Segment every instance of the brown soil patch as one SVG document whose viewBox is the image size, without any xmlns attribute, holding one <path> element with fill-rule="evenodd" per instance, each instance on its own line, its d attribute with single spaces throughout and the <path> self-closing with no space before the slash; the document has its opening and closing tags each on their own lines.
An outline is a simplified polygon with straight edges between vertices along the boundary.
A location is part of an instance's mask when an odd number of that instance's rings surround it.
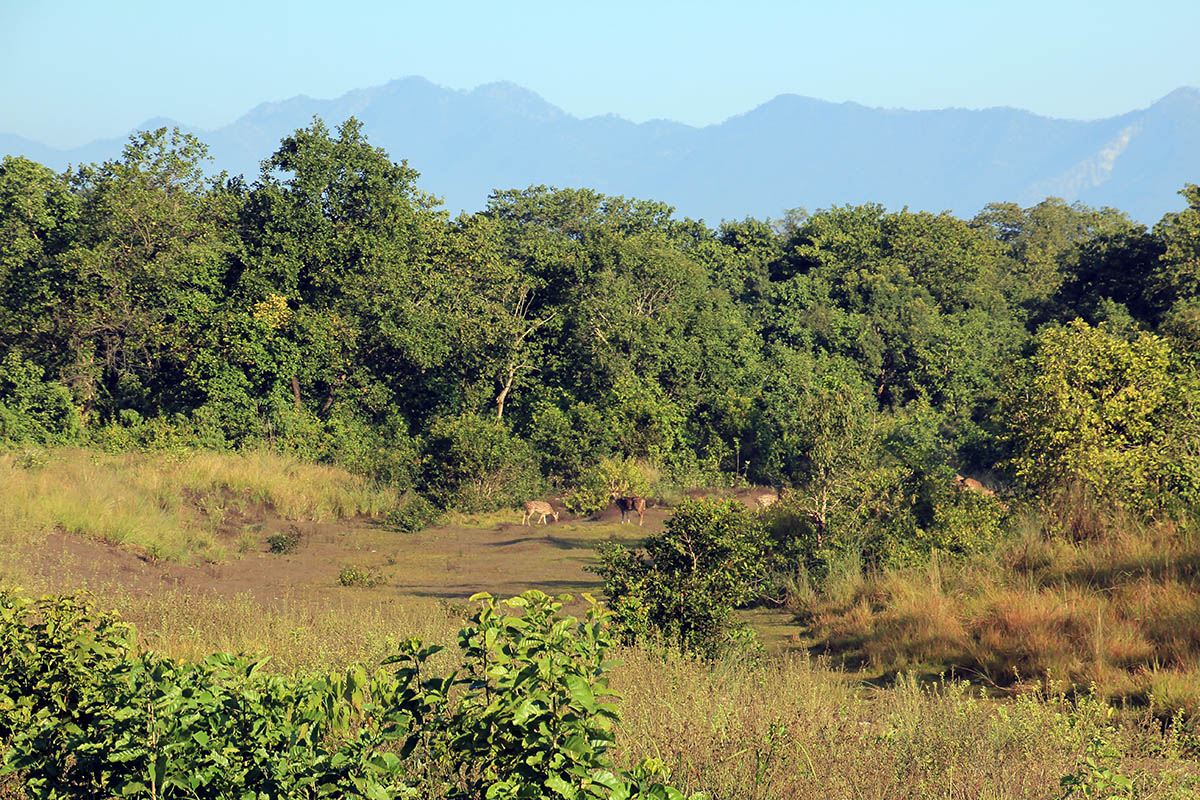
<svg viewBox="0 0 1200 800">
<path fill-rule="evenodd" d="M 300 594 L 341 593 L 364 590 L 338 585 L 338 574 L 349 565 L 381 574 L 386 584 L 367 591 L 398 597 L 431 597 L 461 602 L 480 590 L 507 597 L 535 587 L 549 593 L 599 591 L 600 582 L 584 568 L 595 562 L 594 544 L 608 538 L 635 546 L 649 533 L 660 530 L 669 508 L 647 509 L 645 525 L 622 524 L 615 508 L 588 520 L 563 514 L 556 523 L 522 526 L 518 512 L 511 515 L 512 521 L 473 525 L 440 525 L 412 534 L 395 532 L 374 521 L 363 519 L 316 523 L 280 519 L 264 506 L 230 512 L 220 529 L 230 540 L 240 535 L 253 542 L 249 550 L 222 563 L 193 566 L 153 560 L 132 550 L 64 533 L 49 533 L 40 544 L 23 546 L 14 554 L 22 572 L 57 591 L 116 588 L 135 597 L 171 589 L 230 596 L 248 593 L 263 602 Z M 290 554 L 270 553 L 267 541 L 270 536 L 284 531 L 300 535 L 299 547 Z"/>
<path fill-rule="evenodd" d="M 87 589 L 101 595 L 116 591 L 137 599 L 171 591 L 232 597 L 248 594 L 263 605 L 300 598 L 323 605 L 359 598 L 366 601 L 424 598 L 456 604 L 483 590 L 504 598 L 537 588 L 550 594 L 600 594 L 601 581 L 586 568 L 596 562 L 595 544 L 606 539 L 637 547 L 650 534 L 660 531 L 672 511 L 663 505 L 647 508 L 644 525 L 622 524 L 615 505 L 587 519 L 562 513 L 556 523 L 520 525 L 520 513 L 488 515 L 479 523 L 434 526 L 418 533 L 399 533 L 369 519 L 314 523 L 281 519 L 269 507 L 258 505 L 228 510 L 220 529 L 231 545 L 240 540 L 250 548 L 218 564 L 187 565 L 153 560 L 133 550 L 63 533 L 50 533 L 38 544 L 22 545 L 12 554 L 19 575 L 55 593 Z M 342 569 L 351 565 L 382 576 L 385 583 L 370 588 L 341 586 L 337 579 Z M 270 553 L 267 541 L 271 535 L 288 532 L 300 534 L 299 547 L 291 554 Z M 759 491 L 751 489 L 722 493 L 751 504 Z M 755 618 L 769 640 L 785 640 Z"/>
</svg>

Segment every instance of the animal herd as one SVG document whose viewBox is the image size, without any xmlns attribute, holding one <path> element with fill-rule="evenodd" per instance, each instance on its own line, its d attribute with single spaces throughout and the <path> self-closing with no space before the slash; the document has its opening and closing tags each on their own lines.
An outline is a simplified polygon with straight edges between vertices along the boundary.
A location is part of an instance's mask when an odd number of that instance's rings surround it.
<svg viewBox="0 0 1200 800">
<path fill-rule="evenodd" d="M 624 496 L 614 493 L 611 497 L 621 511 L 621 523 L 627 522 L 628 516 L 633 513 L 637 513 L 639 526 L 643 525 L 646 506 L 646 498 L 639 496 Z M 540 515 L 540 524 L 546 524 L 546 516 L 553 516 L 554 520 L 558 521 L 559 513 L 550 504 L 543 501 L 528 501 L 523 505 L 524 512 L 521 525 L 532 525 L 531 519 L 536 515 Z"/>
<path fill-rule="evenodd" d="M 639 527 L 643 525 L 646 506 L 646 498 L 641 496 L 623 495 L 612 493 L 611 498 L 621 512 L 621 523 L 627 522 L 629 515 L 637 513 Z M 548 502 L 534 500 L 524 503 L 523 525 L 531 525 L 534 515 L 540 515 L 540 524 L 546 524 L 546 517 L 551 516 L 558 522 L 559 514 Z M 975 479 L 956 474 L 954 480 L 955 487 L 961 491 L 967 491 L 994 498 L 995 492 Z M 765 510 L 780 499 L 780 494 L 773 492 L 756 495 L 755 500 L 756 507 Z"/>
</svg>

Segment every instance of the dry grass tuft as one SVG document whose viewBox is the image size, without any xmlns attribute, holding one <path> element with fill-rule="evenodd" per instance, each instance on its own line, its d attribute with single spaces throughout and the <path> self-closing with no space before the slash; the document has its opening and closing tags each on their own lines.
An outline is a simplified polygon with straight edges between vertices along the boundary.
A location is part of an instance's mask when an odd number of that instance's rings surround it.
<svg viewBox="0 0 1200 800">
<path fill-rule="evenodd" d="M 840 800 L 944 797 L 985 800 L 1060 797 L 1059 778 L 1076 769 L 1093 735 L 1102 734 L 1124 754 L 1123 764 L 1110 764 L 1136 779 L 1139 798 L 1193 798 L 1200 787 L 1197 765 L 1182 757 L 1178 730 L 1164 734 L 1152 726 L 1112 727 L 1111 708 L 1088 695 L 1073 701 L 1062 695 L 1024 694 L 1007 703 L 984 699 L 963 682 L 942 682 L 923 687 L 909 678 L 886 690 L 866 690 L 847 677 L 803 658 L 783 658 L 754 663 L 709 665 L 675 655 L 632 650 L 623 653 L 624 665 L 614 674 L 614 685 L 625 697 L 617 738 L 625 765 L 649 753 L 663 759 L 684 791 L 706 791 L 712 799 L 778 800 L 807 797 Z"/>
</svg>

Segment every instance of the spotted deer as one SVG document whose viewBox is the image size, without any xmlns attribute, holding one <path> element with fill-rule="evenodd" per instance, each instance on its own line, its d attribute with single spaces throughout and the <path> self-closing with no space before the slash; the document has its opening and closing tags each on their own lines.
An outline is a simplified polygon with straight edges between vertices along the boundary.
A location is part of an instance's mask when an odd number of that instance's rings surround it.
<svg viewBox="0 0 1200 800">
<path fill-rule="evenodd" d="M 954 483 L 958 489 L 973 492 L 989 497 L 994 497 L 995 492 L 983 486 L 978 480 L 955 474 Z"/>
<path fill-rule="evenodd" d="M 755 504 L 761 509 L 767 509 L 779 499 L 777 495 L 773 493 L 766 493 L 755 496 Z"/>
<path fill-rule="evenodd" d="M 532 518 L 536 513 L 541 515 L 540 524 L 546 524 L 546 516 L 553 516 L 555 521 L 558 521 L 559 513 L 548 503 L 541 501 L 529 501 L 524 504 L 524 513 L 522 521 L 522 525 L 529 525 Z"/>
<path fill-rule="evenodd" d="M 621 512 L 622 516 L 621 522 L 626 523 L 628 514 L 632 512 L 636 512 L 639 519 L 639 526 L 643 525 L 645 508 L 646 508 L 646 498 L 637 496 L 621 496 L 613 494 L 613 498 Z"/>
</svg>

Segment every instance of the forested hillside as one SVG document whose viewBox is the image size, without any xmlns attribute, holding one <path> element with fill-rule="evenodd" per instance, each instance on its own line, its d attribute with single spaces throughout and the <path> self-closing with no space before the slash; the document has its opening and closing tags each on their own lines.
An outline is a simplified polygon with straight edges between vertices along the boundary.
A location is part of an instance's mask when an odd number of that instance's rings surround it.
<svg viewBox="0 0 1200 800">
<path fill-rule="evenodd" d="M 998 492 L 1051 507 L 1070 495 L 1149 519 L 1193 509 L 1200 493 L 1200 188 L 1183 188 L 1190 208 L 1147 229 L 1119 212 L 1046 201 L 1030 208 L 995 203 L 971 220 L 864 205 L 725 223 L 714 231 L 657 202 L 545 187 L 495 191 L 485 211 L 451 219 L 417 183 L 418 172 L 371 145 L 353 117 L 333 132 L 318 120 L 283 140 L 256 180 L 202 178 L 205 146 L 191 137 L 163 129 L 134 136 L 119 158 L 60 174 L 21 157 L 0 165 L 0 434 L 5 443 L 86 443 L 113 449 L 183 446 L 222 449 L 261 446 L 340 465 L 400 488 L 421 510 L 501 508 L 557 489 L 576 511 L 597 508 L 614 488 L 645 492 L 749 482 L 790 489 L 818 552 L 854 547 L 878 563 L 906 563 L 933 549 L 967 553 L 985 545 L 1010 507 L 1001 497 L 956 488 L 956 473 Z"/>
</svg>

